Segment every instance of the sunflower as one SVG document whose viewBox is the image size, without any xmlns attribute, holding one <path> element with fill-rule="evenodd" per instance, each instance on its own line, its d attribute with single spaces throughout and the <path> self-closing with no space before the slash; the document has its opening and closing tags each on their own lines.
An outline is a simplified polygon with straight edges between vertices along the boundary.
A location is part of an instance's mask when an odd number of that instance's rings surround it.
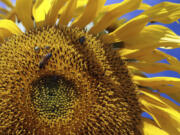
<svg viewBox="0 0 180 135">
<path fill-rule="evenodd" d="M 178 20 L 180 17 L 180 4 L 167 2 L 163 2 L 151 7 L 140 0 L 125 0 L 122 2 L 109 5 L 105 5 L 106 0 L 32 0 L 16 0 L 15 6 L 8 0 L 1 0 L 9 7 L 8 10 L 0 8 L 1 13 L 0 28 L 0 90 L 0 135 L 7 135 L 93 135 L 109 134 L 116 135 L 180 135 L 180 107 L 159 95 L 164 92 L 179 102 L 179 97 L 180 79 L 171 77 L 157 77 L 149 78 L 143 73 L 157 73 L 162 71 L 169 70 L 180 72 L 179 67 L 180 63 L 176 58 L 157 49 L 159 47 L 171 49 L 180 47 L 180 37 L 165 26 L 154 24 L 148 22 L 158 22 L 168 24 Z M 144 10 L 141 14 L 128 21 L 118 17 L 135 10 Z M 142 117 L 142 112 L 147 112 L 153 119 Z M 169 64 L 156 62 L 164 59 L 168 60 Z M 18 27 L 20 23 L 24 28 Z"/>
</svg>

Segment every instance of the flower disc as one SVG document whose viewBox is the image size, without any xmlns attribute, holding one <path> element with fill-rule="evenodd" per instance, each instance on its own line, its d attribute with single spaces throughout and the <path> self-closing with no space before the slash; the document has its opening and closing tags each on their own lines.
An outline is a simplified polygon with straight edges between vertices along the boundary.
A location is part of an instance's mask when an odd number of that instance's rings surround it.
<svg viewBox="0 0 180 135">
<path fill-rule="evenodd" d="M 19 36 L 13 36 L 1 45 L 0 50 L 0 74 L 1 78 L 0 83 L 0 133 L 3 134 L 39 135 L 44 134 L 50 135 L 89 134 L 95 135 L 100 134 L 120 134 L 124 135 L 135 134 L 140 134 L 136 127 L 139 123 L 140 115 L 141 111 L 136 97 L 135 88 L 132 82 L 126 66 L 117 53 L 107 45 L 103 43 L 95 37 L 82 30 L 76 28 L 62 27 L 45 27 L 35 29 Z"/>
</svg>

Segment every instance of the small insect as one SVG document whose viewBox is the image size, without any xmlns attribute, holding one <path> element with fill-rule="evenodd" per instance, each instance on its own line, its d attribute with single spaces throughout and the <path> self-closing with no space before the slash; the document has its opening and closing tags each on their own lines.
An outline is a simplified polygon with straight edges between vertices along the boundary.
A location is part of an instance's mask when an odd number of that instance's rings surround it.
<svg viewBox="0 0 180 135">
<path fill-rule="evenodd" d="M 34 50 L 36 53 L 39 53 L 40 49 L 37 45 L 36 47 L 35 45 Z"/>
<path fill-rule="evenodd" d="M 52 54 L 52 53 L 48 53 L 48 55 L 47 53 L 39 63 L 39 68 L 42 69 L 45 65 L 46 63 L 47 65 L 48 60 L 51 58 Z"/>
<path fill-rule="evenodd" d="M 84 43 L 86 39 L 85 40 L 85 36 L 83 36 L 79 38 L 79 41 L 82 46 L 83 44 Z"/>
<path fill-rule="evenodd" d="M 44 49 L 49 50 L 50 48 L 50 46 L 45 46 Z"/>
</svg>

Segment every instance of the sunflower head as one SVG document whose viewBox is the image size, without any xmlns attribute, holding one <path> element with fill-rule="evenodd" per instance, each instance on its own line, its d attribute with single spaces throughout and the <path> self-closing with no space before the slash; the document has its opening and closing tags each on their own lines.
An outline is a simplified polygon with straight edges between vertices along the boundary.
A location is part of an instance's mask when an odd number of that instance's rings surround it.
<svg viewBox="0 0 180 135">
<path fill-rule="evenodd" d="M 6 95 L 8 95 L 11 100 L 5 103 L 11 106 L 3 106 L 2 110 L 3 119 L 3 125 L 7 125 L 2 131 L 6 133 L 11 132 L 11 133 L 19 131 L 23 134 L 27 132 L 39 134 L 42 133 L 51 133 L 55 131 L 61 133 L 80 133 L 84 134 L 89 132 L 96 133 L 101 133 L 105 132 L 126 134 L 139 132 L 134 128 L 138 122 L 141 112 L 137 102 L 136 95 L 134 91 L 135 88 L 130 78 L 125 64 L 121 59 L 118 54 L 108 47 L 95 37 L 77 28 L 70 28 L 63 26 L 65 27 L 45 27 L 36 29 L 19 36 L 13 36 L 6 42 L 1 45 L 1 70 L 4 77 L 1 81 L 2 91 L 7 92 Z M 5 100 L 9 99 L 2 92 L 1 95 Z M 17 129 L 12 129 L 16 124 L 18 125 Z M 11 116 L 16 114 L 15 118 Z M 4 80 L 8 80 L 7 84 Z"/>
<path fill-rule="evenodd" d="M 123 2 L 104 6 L 106 0 L 98 0 L 95 2 L 92 0 L 85 1 L 77 0 L 28 0 L 17 0 L 14 7 L 9 0 L 3 0 L 6 4 L 10 3 L 11 10 L 7 11 L 11 17 L 4 13 L 5 19 L 0 20 L 0 40 L 1 40 L 0 53 L 0 134 L 5 135 L 31 135 L 35 134 L 40 135 L 77 135 L 84 134 L 94 135 L 99 134 L 132 135 L 159 133 L 161 135 L 171 134 L 178 135 L 179 130 L 176 125 L 179 125 L 179 121 L 174 119 L 174 113 L 179 117 L 179 108 L 152 91 L 156 89 L 160 90 L 168 87 L 171 83 L 176 87 L 179 80 L 175 78 L 147 78 L 143 72 L 158 72 L 167 69 L 179 70 L 173 66 L 178 60 L 156 49 L 159 46 L 175 48 L 179 46 L 179 37 L 167 28 L 159 25 L 146 25 L 150 22 L 155 22 L 170 23 L 178 19 L 179 15 L 179 4 L 175 4 L 166 2 L 152 7 L 143 3 L 139 0 L 124 0 Z M 142 14 L 128 21 L 116 19 L 121 16 L 136 9 L 146 10 Z M 177 122 L 168 127 L 162 124 L 164 114 L 169 114 L 167 120 Z M 166 57 L 172 63 L 172 67 L 155 62 Z M 24 27 L 25 32 L 21 31 L 14 22 L 13 18 L 17 18 Z M 153 118 L 153 120 L 145 119 L 140 116 L 143 111 L 148 112 Z M 165 8 L 167 11 L 166 15 L 161 11 Z M 148 43 L 150 39 L 153 43 Z M 155 66 L 160 67 L 155 70 Z M 93 24 L 90 28 L 89 23 Z"/>
</svg>

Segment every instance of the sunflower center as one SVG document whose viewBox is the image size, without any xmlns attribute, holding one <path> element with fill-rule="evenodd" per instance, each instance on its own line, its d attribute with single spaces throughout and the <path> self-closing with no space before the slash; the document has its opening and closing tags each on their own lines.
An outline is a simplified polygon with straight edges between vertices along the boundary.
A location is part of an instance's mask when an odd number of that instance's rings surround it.
<svg viewBox="0 0 180 135">
<path fill-rule="evenodd" d="M 8 125 L 6 134 L 14 134 L 18 128 L 20 134 L 79 134 L 119 134 L 124 135 L 135 134 L 139 134 L 136 125 L 138 125 L 141 111 L 138 104 L 134 85 L 129 75 L 128 70 L 126 65 L 117 52 L 113 50 L 110 46 L 102 42 L 96 37 L 85 31 L 78 28 L 61 26 L 63 27 L 44 27 L 33 30 L 19 36 L 15 36 L 15 35 L 2 45 L 0 51 L 0 76 L 2 76 L 0 80 L 0 88 L 2 92 L 2 101 L 8 103 L 6 108 L 4 104 L 0 104 L 0 108 L 6 113 L 1 114 L 5 125 L 12 123 L 12 129 Z M 9 92 L 11 96 L 7 96 L 7 92 Z"/>
<path fill-rule="evenodd" d="M 31 91 L 31 95 L 32 101 L 39 114 L 44 116 L 48 118 L 49 119 L 53 119 L 57 117 L 61 117 L 66 115 L 67 111 L 71 110 L 71 105 L 72 105 L 74 100 L 77 95 L 73 83 L 60 76 L 52 75 L 48 76 L 46 76 L 42 77 L 34 82 L 33 82 L 32 86 L 33 90 Z"/>
</svg>

